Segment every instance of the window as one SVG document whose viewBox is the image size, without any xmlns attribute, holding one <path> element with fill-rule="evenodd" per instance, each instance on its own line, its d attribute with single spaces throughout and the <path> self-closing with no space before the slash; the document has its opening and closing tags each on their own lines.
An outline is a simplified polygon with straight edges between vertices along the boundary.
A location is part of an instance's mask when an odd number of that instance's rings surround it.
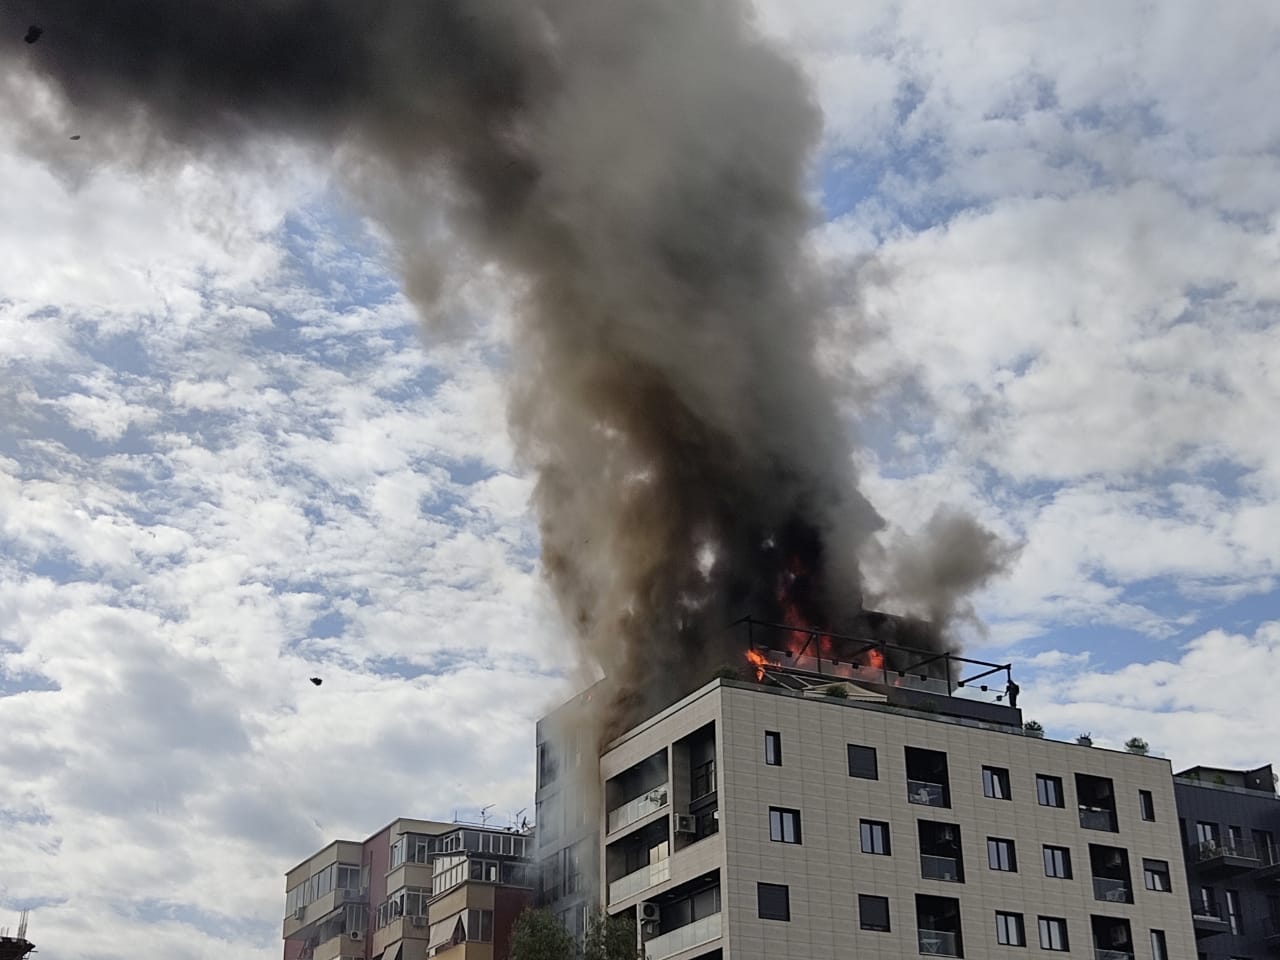
<svg viewBox="0 0 1280 960">
<path fill-rule="evenodd" d="M 782 758 L 781 737 L 779 732 L 773 731 L 766 731 L 764 735 L 765 764 L 770 765 L 782 765 Z"/>
<path fill-rule="evenodd" d="M 861 846 L 862 852 L 871 854 L 890 855 L 891 851 L 889 825 L 883 822 L 860 820 Z"/>
<path fill-rule="evenodd" d="M 868 895 L 858 895 L 860 924 L 861 929 L 882 932 L 890 932 L 889 906 L 887 897 Z"/>
<path fill-rule="evenodd" d="M 997 838 L 988 838 L 987 843 L 988 849 L 989 865 L 992 870 L 1007 872 L 1017 872 L 1015 845 L 1013 840 Z"/>
<path fill-rule="evenodd" d="M 874 780 L 878 780 L 878 768 L 877 753 L 875 748 L 851 744 L 847 744 L 849 776 L 858 778 Z"/>
<path fill-rule="evenodd" d="M 1171 892 L 1171 881 L 1168 863 L 1164 861 L 1144 858 L 1143 863 L 1145 888 L 1152 891 Z"/>
<path fill-rule="evenodd" d="M 1154 806 L 1153 795 L 1151 791 L 1143 790 L 1139 790 L 1139 799 L 1141 816 L 1144 821 L 1156 821 Z"/>
<path fill-rule="evenodd" d="M 758 916 L 762 919 L 785 921 L 790 921 L 789 902 L 789 888 L 785 885 L 766 883 L 757 883 L 758 903 Z"/>
<path fill-rule="evenodd" d="M 537 788 L 540 789 L 555 782 L 558 776 L 559 765 L 552 745 L 546 742 L 538 744 L 538 765 Z"/>
<path fill-rule="evenodd" d="M 801 833 L 800 812 L 792 809 L 769 807 L 770 839 L 776 842 L 796 844 L 801 843 Z"/>
<path fill-rule="evenodd" d="M 1050 877 L 1068 879 L 1072 878 L 1069 849 L 1065 848 L 1045 845 L 1043 849 L 1045 876 Z"/>
<path fill-rule="evenodd" d="M 1063 783 L 1060 777 L 1037 774 L 1036 781 L 1038 801 L 1040 805 L 1060 808 L 1064 807 Z"/>
<path fill-rule="evenodd" d="M 1167 945 L 1164 931 L 1152 929 L 1150 932 L 1152 954 L 1153 960 L 1169 960 Z"/>
<path fill-rule="evenodd" d="M 983 790 L 984 796 L 989 798 L 1010 800 L 1011 796 L 1009 774 L 1008 769 L 986 766 L 982 766 Z"/>
<path fill-rule="evenodd" d="M 1231 934 L 1238 935 L 1242 932 L 1242 921 L 1238 891 L 1232 890 L 1225 890 L 1227 918 Z"/>
<path fill-rule="evenodd" d="M 995 915 L 996 919 L 997 942 L 1002 945 L 1017 946 L 1026 946 L 1024 919 L 1022 913 L 1014 913 L 997 911 Z"/>
<path fill-rule="evenodd" d="M 1269 831 L 1256 829 L 1252 831 L 1253 841 L 1257 856 L 1262 860 L 1263 865 L 1269 865 L 1276 862 L 1274 835 Z"/>
<path fill-rule="evenodd" d="M 1066 921 L 1062 918 L 1044 917 L 1038 917 L 1040 945 L 1043 950 L 1063 952 L 1069 951 Z"/>
<path fill-rule="evenodd" d="M 1201 844 L 1206 844 L 1215 847 L 1219 846 L 1219 828 L 1216 823 L 1204 822 L 1197 822 L 1196 828 L 1197 830 L 1197 842 Z"/>
</svg>

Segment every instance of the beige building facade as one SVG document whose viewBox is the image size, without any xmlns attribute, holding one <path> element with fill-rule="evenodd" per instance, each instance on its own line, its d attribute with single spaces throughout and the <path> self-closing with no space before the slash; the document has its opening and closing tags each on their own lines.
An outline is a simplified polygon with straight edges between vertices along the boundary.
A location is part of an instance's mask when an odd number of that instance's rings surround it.
<svg viewBox="0 0 1280 960">
<path fill-rule="evenodd" d="M 853 688 L 849 698 L 721 679 L 710 683 L 608 745 L 601 755 L 600 897 L 609 913 L 634 915 L 640 926 L 648 960 L 831 960 L 838 958 L 1081 956 L 1096 960 L 1164 960 L 1197 956 L 1171 772 L 1166 760 L 1035 738 L 1019 725 L 948 714 L 946 702 L 928 712 L 897 706 Z"/>
</svg>

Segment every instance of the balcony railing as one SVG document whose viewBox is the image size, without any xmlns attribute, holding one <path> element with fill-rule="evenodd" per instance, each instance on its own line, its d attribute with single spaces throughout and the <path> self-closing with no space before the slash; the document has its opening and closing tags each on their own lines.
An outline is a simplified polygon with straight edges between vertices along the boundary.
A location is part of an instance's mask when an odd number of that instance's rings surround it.
<svg viewBox="0 0 1280 960">
<path fill-rule="evenodd" d="M 1106 809 L 1081 806 L 1079 810 L 1079 820 L 1081 827 L 1096 830 L 1110 832 L 1117 832 L 1117 826 L 1114 812 Z"/>
<path fill-rule="evenodd" d="M 1191 850 L 1193 862 L 1201 863 L 1223 857 L 1228 857 L 1246 860 L 1262 860 L 1257 850 L 1252 842 L 1244 840 L 1233 841 L 1229 840 L 1208 840 L 1197 843 Z"/>
<path fill-rule="evenodd" d="M 943 784 L 926 781 L 907 779 L 907 792 L 909 802 L 917 804 L 944 807 L 948 805 L 946 801 L 946 791 Z"/>
<path fill-rule="evenodd" d="M 624 828 L 665 806 L 668 802 L 669 794 L 669 785 L 665 783 L 635 798 L 610 811 L 607 816 L 607 832 L 612 833 Z"/>
<path fill-rule="evenodd" d="M 1212 898 L 1206 899 L 1196 896 L 1192 901 L 1192 914 L 1193 918 L 1217 920 L 1221 921 L 1225 919 L 1216 900 Z"/>
<path fill-rule="evenodd" d="M 721 913 L 715 913 L 646 941 L 644 947 L 646 960 L 662 960 L 677 953 L 714 940 L 721 936 Z"/>
<path fill-rule="evenodd" d="M 956 858 L 924 854 L 921 854 L 921 868 L 922 876 L 926 878 L 953 881 L 958 881 L 961 877 L 960 861 Z"/>
<path fill-rule="evenodd" d="M 1114 949 L 1095 948 L 1095 960 L 1135 960 L 1134 952 Z"/>
<path fill-rule="evenodd" d="M 927 955 L 959 957 L 958 948 L 959 944 L 957 934 L 951 931 L 944 931 L 922 928 L 918 930 L 918 937 L 919 953 Z"/>
<path fill-rule="evenodd" d="M 1093 878 L 1094 895 L 1096 900 L 1112 902 L 1133 903 L 1132 886 L 1126 881 L 1118 879 L 1098 877 Z"/>
<path fill-rule="evenodd" d="M 610 903 L 614 903 L 632 896 L 650 887 L 670 879 L 670 858 L 668 857 L 626 875 L 610 883 L 608 890 Z"/>
</svg>

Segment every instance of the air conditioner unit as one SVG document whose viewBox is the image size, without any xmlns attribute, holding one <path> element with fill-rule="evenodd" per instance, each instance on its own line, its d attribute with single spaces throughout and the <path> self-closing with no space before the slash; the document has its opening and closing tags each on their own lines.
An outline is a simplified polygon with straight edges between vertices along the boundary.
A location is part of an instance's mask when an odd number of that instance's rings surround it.
<svg viewBox="0 0 1280 960">
<path fill-rule="evenodd" d="M 358 930 L 354 930 L 349 933 L 348 936 L 352 941 L 360 941 L 363 936 L 362 932 Z"/>
<path fill-rule="evenodd" d="M 412 927 L 425 927 L 429 925 L 428 917 L 417 916 L 413 916 L 410 921 Z"/>
<path fill-rule="evenodd" d="M 296 908 L 293 914 L 293 919 L 296 921 L 300 921 L 304 919 L 306 910 L 305 906 L 301 906 Z"/>
<path fill-rule="evenodd" d="M 696 817 L 689 815 L 677 814 L 675 818 L 675 833 L 679 835 L 683 834 L 692 835 L 697 833 L 697 822 Z"/>
<path fill-rule="evenodd" d="M 647 901 L 639 904 L 639 913 L 641 922 L 658 922 L 660 919 L 660 908 L 658 903 L 651 901 Z"/>
</svg>

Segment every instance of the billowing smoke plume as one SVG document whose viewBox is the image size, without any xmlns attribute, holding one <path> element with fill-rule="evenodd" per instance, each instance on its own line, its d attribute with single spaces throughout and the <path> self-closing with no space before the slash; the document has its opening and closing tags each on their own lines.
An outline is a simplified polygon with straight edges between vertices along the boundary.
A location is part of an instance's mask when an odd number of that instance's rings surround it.
<svg viewBox="0 0 1280 960">
<path fill-rule="evenodd" d="M 56 92 L 94 148 L 142 158 L 240 147 L 262 137 L 292 136 L 339 152 L 395 241 L 406 288 L 424 306 L 438 288 L 438 265 L 423 253 L 422 218 L 444 200 L 478 258 L 501 265 L 519 296 L 510 419 L 519 450 L 538 477 L 535 497 L 546 574 L 589 659 L 620 684 L 622 700 L 640 703 L 721 659 L 712 642 L 741 613 L 778 618 L 784 608 L 803 621 L 836 631 L 857 616 L 863 596 L 855 555 L 882 522 L 857 489 L 849 436 L 812 357 L 820 308 L 803 241 L 814 217 L 805 195 L 806 163 L 820 133 L 820 115 L 798 70 L 757 35 L 744 3 L 729 0 L 8 0 L 0 8 L 0 63 L 6 90 L 29 94 L 32 76 Z M 38 43 L 22 43 L 32 24 L 44 29 Z M 9 117 L 24 106 L 11 96 Z"/>
</svg>

